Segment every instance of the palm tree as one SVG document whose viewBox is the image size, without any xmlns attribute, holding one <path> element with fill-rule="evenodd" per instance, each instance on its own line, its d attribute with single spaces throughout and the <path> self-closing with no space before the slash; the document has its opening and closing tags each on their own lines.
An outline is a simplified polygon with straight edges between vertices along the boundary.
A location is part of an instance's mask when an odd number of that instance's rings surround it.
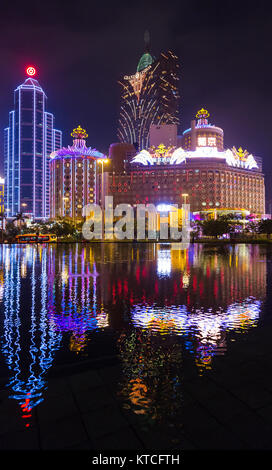
<svg viewBox="0 0 272 470">
<path fill-rule="evenodd" d="M 12 222 L 16 222 L 15 221 L 19 222 L 19 227 L 21 231 L 21 226 L 24 221 L 29 218 L 26 214 L 25 216 L 22 212 L 19 212 L 15 217 Z"/>
</svg>

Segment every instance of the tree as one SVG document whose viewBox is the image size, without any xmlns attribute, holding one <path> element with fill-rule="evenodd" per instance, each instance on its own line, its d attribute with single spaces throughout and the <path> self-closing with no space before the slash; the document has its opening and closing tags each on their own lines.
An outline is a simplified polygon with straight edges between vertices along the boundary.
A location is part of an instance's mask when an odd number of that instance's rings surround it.
<svg viewBox="0 0 272 470">
<path fill-rule="evenodd" d="M 14 223 L 15 221 L 19 222 L 18 225 L 21 230 L 22 222 L 24 222 L 26 218 L 27 219 L 29 218 L 28 216 L 23 214 L 22 212 L 19 212 L 15 217 L 12 222 Z"/>
<path fill-rule="evenodd" d="M 214 236 L 217 238 L 221 235 L 228 233 L 230 233 L 231 229 L 231 225 L 227 220 L 217 219 L 215 220 L 207 220 L 202 222 L 201 224 L 204 236 L 205 235 L 210 236 Z"/>
<path fill-rule="evenodd" d="M 76 230 L 74 226 L 66 221 L 62 221 L 58 222 L 55 222 L 52 226 L 50 230 L 51 233 L 55 233 L 57 236 L 61 236 L 74 235 Z"/>
<path fill-rule="evenodd" d="M 7 222 L 6 227 L 6 235 L 9 239 L 13 240 L 17 234 L 18 235 L 20 233 L 20 229 L 19 228 L 15 226 L 13 222 Z"/>
<path fill-rule="evenodd" d="M 258 229 L 259 233 L 266 234 L 267 234 L 270 239 L 272 232 L 272 220 L 270 219 L 264 219 L 260 221 L 258 225 Z"/>
</svg>

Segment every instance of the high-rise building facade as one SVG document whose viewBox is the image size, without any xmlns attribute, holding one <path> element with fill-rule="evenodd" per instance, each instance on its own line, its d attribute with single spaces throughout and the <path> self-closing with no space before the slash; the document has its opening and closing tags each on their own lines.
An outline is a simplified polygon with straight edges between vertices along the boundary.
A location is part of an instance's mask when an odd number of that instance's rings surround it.
<svg viewBox="0 0 272 470">
<path fill-rule="evenodd" d="M 62 146 L 62 135 L 61 131 L 54 129 L 54 115 L 46 111 L 46 97 L 45 93 L 37 80 L 33 78 L 36 70 L 30 66 L 27 70 L 28 77 L 25 82 L 16 88 L 14 92 L 14 109 L 9 114 L 9 125 L 4 131 L 4 158 L 6 190 L 5 195 L 5 207 L 8 217 L 13 216 L 20 212 L 28 213 L 33 219 L 49 218 L 49 166 L 50 154 Z"/>
<path fill-rule="evenodd" d="M 119 141 L 133 144 L 140 150 L 149 147 L 149 134 L 151 125 L 172 124 L 179 125 L 179 102 L 178 79 L 179 66 L 177 56 L 170 51 L 160 54 L 159 58 L 155 59 L 150 53 L 148 43 L 146 43 L 146 51 L 142 56 L 138 64 L 136 73 L 130 76 L 126 75 L 118 82 L 122 86 L 120 117 L 119 115 L 118 137 Z"/>
<path fill-rule="evenodd" d="M 57 218 L 66 218 L 76 222 L 82 220 L 83 216 L 83 207 L 96 202 L 96 165 L 97 159 L 104 159 L 105 155 L 92 148 L 86 146 L 86 139 L 88 136 L 85 130 L 79 126 L 70 134 L 73 138 L 73 145 L 66 148 L 62 148 L 51 153 L 50 164 L 50 217 L 54 219 Z"/>
</svg>

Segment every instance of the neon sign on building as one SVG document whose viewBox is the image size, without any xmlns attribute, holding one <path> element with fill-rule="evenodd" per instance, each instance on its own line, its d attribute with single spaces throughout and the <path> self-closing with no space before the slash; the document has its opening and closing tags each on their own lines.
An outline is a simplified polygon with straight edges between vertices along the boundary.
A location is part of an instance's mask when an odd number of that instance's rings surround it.
<svg viewBox="0 0 272 470">
<path fill-rule="evenodd" d="M 197 147 L 195 151 L 187 151 L 180 147 L 178 148 L 171 147 L 165 148 L 162 143 L 157 149 L 151 147 L 150 151 L 144 150 L 140 152 L 132 159 L 131 163 L 138 163 L 144 165 L 159 165 L 168 164 L 175 165 L 184 163 L 188 160 L 196 158 L 215 158 L 223 160 L 230 166 L 251 170 L 252 169 L 258 169 L 257 163 L 254 157 L 245 150 L 243 151 L 241 147 L 238 150 L 234 147 L 225 151 L 220 151 L 214 146 Z"/>
</svg>

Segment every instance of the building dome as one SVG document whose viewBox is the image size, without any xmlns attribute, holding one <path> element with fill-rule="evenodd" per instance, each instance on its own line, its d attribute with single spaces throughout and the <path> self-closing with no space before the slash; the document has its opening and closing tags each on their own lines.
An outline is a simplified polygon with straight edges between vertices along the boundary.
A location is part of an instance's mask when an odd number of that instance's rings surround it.
<svg viewBox="0 0 272 470">
<path fill-rule="evenodd" d="M 140 59 L 137 68 L 137 72 L 139 72 L 143 70 L 147 67 L 152 64 L 154 60 L 152 56 L 147 52 L 143 54 Z"/>
</svg>

